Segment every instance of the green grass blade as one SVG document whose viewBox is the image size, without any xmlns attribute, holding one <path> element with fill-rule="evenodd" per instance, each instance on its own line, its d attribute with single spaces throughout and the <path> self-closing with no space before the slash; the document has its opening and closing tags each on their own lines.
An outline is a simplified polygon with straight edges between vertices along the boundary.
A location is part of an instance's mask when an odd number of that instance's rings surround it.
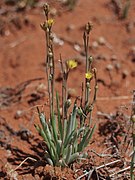
<svg viewBox="0 0 135 180">
<path fill-rule="evenodd" d="M 52 129 L 53 139 L 55 143 L 56 146 L 58 139 L 57 132 L 57 128 L 56 119 L 54 114 L 53 112 L 51 119 L 51 125 Z"/>
<path fill-rule="evenodd" d="M 67 155 L 65 161 L 65 162 L 68 166 L 69 160 L 70 162 L 72 151 L 72 145 L 69 145 L 68 148 Z"/>
<path fill-rule="evenodd" d="M 58 128 L 60 135 L 62 141 L 63 138 L 63 131 L 61 118 L 60 111 L 59 98 L 58 92 L 56 92 L 56 103 L 57 107 L 58 121 Z"/>
<path fill-rule="evenodd" d="M 79 153 L 77 152 L 73 154 L 70 156 L 68 163 L 67 161 L 67 164 L 71 164 L 72 163 L 79 158 Z"/>
<path fill-rule="evenodd" d="M 87 146 L 91 139 L 95 129 L 96 125 L 94 125 L 90 132 L 89 136 L 85 142 L 83 148 L 85 148 Z"/>
<path fill-rule="evenodd" d="M 74 136 L 75 132 L 75 130 L 73 130 L 65 140 L 64 143 L 64 147 L 65 147 L 69 144 L 71 144 L 71 142 Z"/>
<path fill-rule="evenodd" d="M 90 129 L 86 129 L 86 132 L 81 141 L 78 145 L 78 152 L 82 151 L 86 140 L 88 138 L 90 131 Z"/>
</svg>

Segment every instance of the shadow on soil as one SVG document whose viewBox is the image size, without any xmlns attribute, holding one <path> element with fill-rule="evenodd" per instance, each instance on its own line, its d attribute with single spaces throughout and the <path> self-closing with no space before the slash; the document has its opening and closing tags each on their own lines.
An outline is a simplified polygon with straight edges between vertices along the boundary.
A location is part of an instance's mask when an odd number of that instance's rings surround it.
<svg viewBox="0 0 135 180">
<path fill-rule="evenodd" d="M 41 166 L 42 167 L 44 167 L 46 165 L 44 157 L 44 153 L 45 145 L 43 144 L 41 144 L 40 140 L 31 135 L 30 133 L 27 129 L 15 132 L 6 122 L 5 119 L 0 117 L 1 121 L 0 123 L 1 127 L 0 134 L 0 147 L 5 150 L 5 153 L 10 154 L 8 158 L 7 159 L 7 164 L 8 162 L 12 165 L 15 165 L 17 169 L 18 175 L 31 174 L 33 177 L 35 173 L 35 169 Z M 25 143 L 31 152 L 32 153 L 27 153 L 27 149 L 25 150 L 21 150 L 23 149 L 18 147 L 23 147 L 21 146 Z M 0 177 L 5 177 L 6 175 L 5 169 L 3 165 L 1 172 L 0 170 Z M 12 140 L 14 140 L 16 141 L 18 146 L 14 146 L 11 144 Z M 40 176 L 42 176 L 42 173 L 40 172 L 41 173 Z"/>
</svg>

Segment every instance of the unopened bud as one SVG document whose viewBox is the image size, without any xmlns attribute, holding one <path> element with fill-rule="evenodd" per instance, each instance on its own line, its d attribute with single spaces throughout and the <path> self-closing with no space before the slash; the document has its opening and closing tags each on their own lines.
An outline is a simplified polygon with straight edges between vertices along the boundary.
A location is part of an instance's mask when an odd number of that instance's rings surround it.
<svg viewBox="0 0 135 180">
<path fill-rule="evenodd" d="M 51 52 L 49 52 L 48 55 L 51 59 L 53 57 L 53 53 Z"/>
<path fill-rule="evenodd" d="M 86 31 L 88 35 L 92 29 L 93 26 L 92 25 L 89 21 L 86 25 Z"/>
<path fill-rule="evenodd" d="M 90 55 L 88 59 L 91 63 L 93 61 L 93 57 L 91 56 Z"/>
<path fill-rule="evenodd" d="M 90 88 L 90 83 L 88 81 L 86 84 L 87 88 Z"/>
<path fill-rule="evenodd" d="M 71 99 L 68 99 L 66 102 L 66 107 L 69 108 L 71 104 Z"/>
<path fill-rule="evenodd" d="M 49 80 L 52 80 L 52 74 L 49 75 Z"/>
<path fill-rule="evenodd" d="M 135 115 L 132 115 L 131 120 L 134 124 L 135 122 Z"/>
<path fill-rule="evenodd" d="M 45 15 L 48 16 L 49 10 L 49 6 L 46 2 L 43 7 L 44 9 Z"/>
</svg>

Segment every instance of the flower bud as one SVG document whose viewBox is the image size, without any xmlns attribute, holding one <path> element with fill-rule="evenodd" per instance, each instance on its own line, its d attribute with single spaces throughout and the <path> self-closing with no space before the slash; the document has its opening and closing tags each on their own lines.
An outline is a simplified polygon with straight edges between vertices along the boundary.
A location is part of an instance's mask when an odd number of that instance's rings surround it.
<svg viewBox="0 0 135 180">
<path fill-rule="evenodd" d="M 131 120 L 134 124 L 135 122 L 135 115 L 132 115 L 131 118 Z"/>
<path fill-rule="evenodd" d="M 88 35 L 92 29 L 93 26 L 92 25 L 89 21 L 86 25 L 86 31 Z"/>
</svg>

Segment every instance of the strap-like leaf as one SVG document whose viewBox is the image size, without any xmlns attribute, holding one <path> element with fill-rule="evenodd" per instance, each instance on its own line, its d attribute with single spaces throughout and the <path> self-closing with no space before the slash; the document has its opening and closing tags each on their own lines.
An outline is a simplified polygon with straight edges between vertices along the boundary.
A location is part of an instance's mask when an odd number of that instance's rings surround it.
<svg viewBox="0 0 135 180">
<path fill-rule="evenodd" d="M 83 149 L 84 148 L 87 146 L 91 139 L 95 129 L 96 125 L 94 125 L 90 132 L 89 136 L 86 141 L 85 141 Z"/>
<path fill-rule="evenodd" d="M 70 156 L 69 162 L 68 160 L 67 164 L 71 164 L 72 163 L 77 159 L 79 158 L 79 153 L 77 152 L 73 154 Z"/>
<path fill-rule="evenodd" d="M 52 136 L 56 146 L 58 140 L 57 131 L 57 126 L 55 116 L 53 112 L 51 119 L 51 125 L 52 129 L 53 133 L 52 131 L 53 136 Z"/>
<path fill-rule="evenodd" d="M 60 111 L 59 98 L 58 92 L 56 92 L 56 101 L 57 107 L 58 121 L 58 130 L 60 134 L 61 140 L 63 139 L 63 131 L 61 118 Z"/>
<path fill-rule="evenodd" d="M 84 146 L 84 144 L 89 135 L 89 134 L 91 130 L 89 128 L 83 137 L 81 141 L 78 145 L 78 152 L 82 151 L 82 150 Z"/>
</svg>

